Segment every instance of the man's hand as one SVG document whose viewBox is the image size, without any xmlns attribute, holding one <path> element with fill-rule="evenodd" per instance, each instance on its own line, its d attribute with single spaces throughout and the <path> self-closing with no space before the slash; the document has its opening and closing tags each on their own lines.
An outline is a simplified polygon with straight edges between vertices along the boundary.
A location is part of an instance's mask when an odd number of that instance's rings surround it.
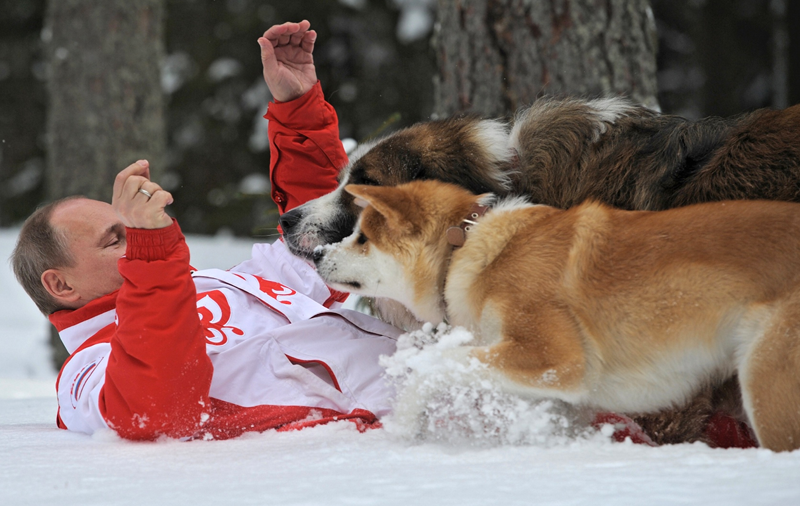
<svg viewBox="0 0 800 506">
<path fill-rule="evenodd" d="M 146 160 L 140 160 L 120 172 L 116 177 L 113 189 L 112 205 L 124 225 L 129 228 L 152 229 L 164 228 L 172 224 L 172 219 L 165 213 L 165 207 L 173 202 L 172 195 L 157 184 L 150 181 L 149 164 Z"/>
<path fill-rule="evenodd" d="M 270 27 L 258 41 L 261 48 L 261 55 L 264 78 L 274 98 L 279 101 L 284 102 L 300 97 L 308 91 L 316 84 L 317 80 L 312 54 L 317 35 L 315 31 L 309 30 L 310 22 L 304 20 L 299 23 L 286 23 Z"/>
</svg>

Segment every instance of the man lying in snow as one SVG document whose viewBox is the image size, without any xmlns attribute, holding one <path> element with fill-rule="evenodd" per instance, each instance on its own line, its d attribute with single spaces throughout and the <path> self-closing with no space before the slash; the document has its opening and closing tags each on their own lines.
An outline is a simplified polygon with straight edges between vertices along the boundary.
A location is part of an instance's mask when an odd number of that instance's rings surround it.
<svg viewBox="0 0 800 506">
<path fill-rule="evenodd" d="M 119 173 L 114 184 L 112 204 L 81 198 L 69 198 L 39 210 L 24 224 L 13 258 L 16 276 L 57 329 L 71 356 L 61 370 L 57 385 L 60 427 L 87 433 L 109 426 L 128 439 L 152 439 L 159 436 L 231 438 L 245 431 L 302 427 L 348 417 L 369 426 L 388 411 L 392 389 L 383 379 L 377 356 L 393 353 L 399 330 L 360 313 L 337 308 L 346 295 L 330 291 L 307 263 L 289 254 L 282 243 L 254 245 L 253 258 L 228 271 L 191 271 L 187 246 L 178 224 L 163 211 L 173 197 L 149 179 L 149 163 L 140 160 Z M 330 191 L 336 184 L 337 169 L 346 163 L 334 110 L 324 101 L 311 58 L 315 35 L 306 22 L 273 27 L 260 39 L 265 77 L 276 101 L 269 109 L 273 196 L 282 211 Z"/>
<path fill-rule="evenodd" d="M 163 435 L 176 438 L 229 438 L 250 431 L 295 429 L 348 418 L 364 428 L 377 426 L 379 417 L 389 412 L 393 390 L 384 378 L 377 357 L 393 353 L 399 330 L 364 315 L 339 308 L 346 295 L 330 290 L 307 263 L 289 254 L 282 243 L 254 245 L 253 258 L 229 270 L 192 271 L 184 238 L 176 221 L 163 212 L 173 197 L 149 179 L 149 163 L 140 160 L 117 175 L 111 204 L 78 197 L 58 201 L 37 211 L 26 221 L 13 256 L 15 274 L 33 300 L 56 327 L 71 356 L 61 370 L 57 384 L 59 408 L 58 427 L 88 433 L 108 426 L 127 439 L 148 440 Z M 265 79 L 275 100 L 268 109 L 272 195 L 282 213 L 336 188 L 338 169 L 348 162 L 338 137 L 337 115 L 323 97 L 311 57 L 316 36 L 305 21 L 273 26 L 259 40 Z M 600 415 L 596 422 L 616 424 L 615 438 L 647 443 L 651 441 L 630 419 L 617 415 Z M 740 427 L 723 420 L 709 431 L 717 431 L 719 446 L 745 445 Z"/>
</svg>

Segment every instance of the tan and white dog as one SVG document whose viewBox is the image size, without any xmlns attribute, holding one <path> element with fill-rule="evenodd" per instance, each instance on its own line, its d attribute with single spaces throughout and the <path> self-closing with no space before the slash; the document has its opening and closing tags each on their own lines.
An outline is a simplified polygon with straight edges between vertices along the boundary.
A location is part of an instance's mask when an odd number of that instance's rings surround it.
<svg viewBox="0 0 800 506">
<path fill-rule="evenodd" d="M 709 203 L 658 212 L 617 210 L 592 201 L 565 211 L 516 199 L 494 202 L 491 195 L 476 196 L 457 186 L 435 181 L 419 181 L 395 187 L 353 185 L 346 188 L 365 208 L 352 235 L 337 244 L 316 248 L 316 268 L 330 286 L 365 295 L 392 298 L 407 306 L 419 319 L 466 327 L 476 335 L 475 346 L 461 348 L 457 356 L 478 358 L 504 389 L 520 394 L 561 399 L 577 405 L 618 412 L 652 412 L 683 404 L 709 382 L 719 382 L 738 374 L 745 410 L 761 445 L 776 451 L 800 448 L 800 204 L 761 201 Z M 461 247 L 451 245 L 447 235 L 459 235 L 463 229 L 466 239 Z M 485 216 L 476 204 L 492 205 Z"/>
</svg>

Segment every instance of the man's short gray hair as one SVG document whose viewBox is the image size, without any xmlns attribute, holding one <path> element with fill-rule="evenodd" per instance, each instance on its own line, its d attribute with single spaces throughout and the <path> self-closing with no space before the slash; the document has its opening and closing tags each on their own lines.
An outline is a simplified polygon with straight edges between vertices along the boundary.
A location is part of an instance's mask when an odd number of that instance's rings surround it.
<svg viewBox="0 0 800 506">
<path fill-rule="evenodd" d="M 68 267 L 74 265 L 74 259 L 68 247 L 66 238 L 63 232 L 52 226 L 51 217 L 55 209 L 62 203 L 66 201 L 85 197 L 77 196 L 72 196 L 48 204 L 36 210 L 23 224 L 14 250 L 11 257 L 14 273 L 18 281 L 43 314 L 47 316 L 63 308 L 49 293 L 45 288 L 41 279 L 42 274 L 48 269 Z"/>
</svg>

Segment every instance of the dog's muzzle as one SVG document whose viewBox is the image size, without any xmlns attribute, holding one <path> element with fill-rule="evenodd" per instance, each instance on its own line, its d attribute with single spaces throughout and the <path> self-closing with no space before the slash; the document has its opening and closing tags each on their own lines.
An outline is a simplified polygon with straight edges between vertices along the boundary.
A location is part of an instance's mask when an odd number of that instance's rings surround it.
<svg viewBox="0 0 800 506">
<path fill-rule="evenodd" d="M 279 219 L 279 224 L 285 236 L 292 234 L 293 230 L 296 226 L 302 219 L 302 213 L 299 208 L 295 208 L 281 215 Z"/>
</svg>

